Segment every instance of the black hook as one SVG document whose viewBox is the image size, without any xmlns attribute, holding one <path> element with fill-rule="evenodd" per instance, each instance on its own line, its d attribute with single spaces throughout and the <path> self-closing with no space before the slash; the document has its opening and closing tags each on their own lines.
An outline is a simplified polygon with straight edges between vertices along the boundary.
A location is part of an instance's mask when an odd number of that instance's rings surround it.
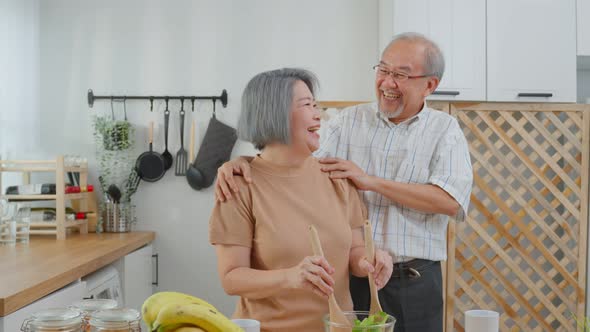
<svg viewBox="0 0 590 332">
<path fill-rule="evenodd" d="M 195 99 L 193 98 L 191 98 L 191 106 L 192 104 L 191 109 L 193 113 L 194 111 L 194 105 Z"/>
<path fill-rule="evenodd" d="M 167 96 L 165 99 L 166 107 L 165 111 L 168 111 L 169 98 Z"/>
<path fill-rule="evenodd" d="M 113 100 L 113 96 L 110 97 L 111 108 L 112 116 L 112 120 L 114 120 L 115 119 L 114 112 Z"/>
<path fill-rule="evenodd" d="M 150 96 L 149 98 L 150 102 L 150 111 L 153 112 L 153 103 L 154 97 Z"/>
<path fill-rule="evenodd" d="M 184 98 L 180 98 L 181 106 L 181 111 L 184 111 Z"/>
<path fill-rule="evenodd" d="M 213 118 L 216 118 L 216 99 L 212 99 L 213 105 Z"/>
<path fill-rule="evenodd" d="M 125 96 L 123 97 L 124 111 L 124 120 L 127 121 L 126 106 L 126 101 L 127 97 Z"/>
</svg>

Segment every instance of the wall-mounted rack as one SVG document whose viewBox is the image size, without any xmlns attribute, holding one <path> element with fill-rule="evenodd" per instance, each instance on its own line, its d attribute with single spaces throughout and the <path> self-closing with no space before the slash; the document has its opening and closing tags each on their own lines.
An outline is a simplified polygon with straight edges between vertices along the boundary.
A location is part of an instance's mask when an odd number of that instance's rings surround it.
<svg viewBox="0 0 590 332">
<path fill-rule="evenodd" d="M 220 96 L 135 96 L 117 95 L 104 96 L 94 95 L 92 89 L 89 89 L 87 94 L 88 104 L 92 109 L 95 100 L 124 100 L 122 101 L 131 100 L 149 100 L 151 105 L 150 104 L 150 109 L 153 109 L 153 100 L 165 100 L 167 101 L 176 99 L 181 101 L 190 100 L 193 105 L 195 100 L 211 100 L 214 102 L 220 100 L 224 108 L 227 106 L 228 98 L 227 90 L 223 89 Z"/>
</svg>

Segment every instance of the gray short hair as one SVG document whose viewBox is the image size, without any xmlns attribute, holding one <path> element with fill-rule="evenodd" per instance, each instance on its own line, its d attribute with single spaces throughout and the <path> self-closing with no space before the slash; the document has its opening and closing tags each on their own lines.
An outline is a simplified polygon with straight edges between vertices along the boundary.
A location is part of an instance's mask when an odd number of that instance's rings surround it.
<svg viewBox="0 0 590 332">
<path fill-rule="evenodd" d="M 426 47 L 424 63 L 424 69 L 427 74 L 431 74 L 435 76 L 440 80 L 442 80 L 445 68 L 445 63 L 443 54 L 438 45 L 433 41 L 420 33 L 412 32 L 406 32 L 395 35 L 385 49 L 392 45 L 397 41 L 403 40 L 408 41 L 422 43 Z"/>
<path fill-rule="evenodd" d="M 303 69 L 295 68 L 284 68 L 260 73 L 253 77 L 246 86 L 242 95 L 241 112 L 238 122 L 237 132 L 240 139 L 251 142 L 260 150 L 270 143 L 276 142 L 286 144 L 291 143 L 290 130 L 290 114 L 293 98 L 294 85 L 296 81 L 303 81 L 308 87 L 314 96 L 318 86 L 318 81 L 314 73 Z"/>
</svg>

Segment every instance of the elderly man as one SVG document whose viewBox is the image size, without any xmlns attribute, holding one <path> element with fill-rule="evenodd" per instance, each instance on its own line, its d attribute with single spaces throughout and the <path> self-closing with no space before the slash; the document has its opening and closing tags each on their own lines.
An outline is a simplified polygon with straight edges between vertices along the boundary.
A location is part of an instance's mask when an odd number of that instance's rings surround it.
<svg viewBox="0 0 590 332">
<path fill-rule="evenodd" d="M 394 271 L 390 279 L 379 292 L 379 299 L 384 310 L 397 318 L 395 331 L 442 331 L 443 321 L 442 277 L 440 261 L 446 259 L 446 231 L 449 215 L 460 221 L 466 217 L 472 182 L 472 169 L 466 140 L 457 121 L 447 114 L 428 108 L 425 98 L 437 88 L 444 71 L 444 59 L 438 45 L 416 32 L 396 35 L 383 52 L 379 63 L 374 68 L 376 72 L 375 87 L 377 102 L 355 106 L 344 110 L 324 127 L 319 148 L 314 155 L 322 158 L 323 169 L 334 178 L 349 178 L 362 193 L 373 228 L 373 236 L 376 246 L 390 252 L 395 258 Z M 223 165 L 218 171 L 217 196 L 220 200 L 231 199 L 231 193 L 236 188 L 232 173 L 241 174 L 249 181 L 249 166 L 243 157 Z M 351 277 L 350 286 L 355 310 L 367 310 L 370 302 L 367 278 Z"/>
</svg>

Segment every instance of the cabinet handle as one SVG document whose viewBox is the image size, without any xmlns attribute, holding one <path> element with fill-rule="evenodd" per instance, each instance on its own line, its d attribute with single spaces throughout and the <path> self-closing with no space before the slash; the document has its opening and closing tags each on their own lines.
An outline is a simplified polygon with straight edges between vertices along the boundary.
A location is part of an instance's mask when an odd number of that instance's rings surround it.
<svg viewBox="0 0 590 332">
<path fill-rule="evenodd" d="M 554 95 L 551 93 L 518 93 L 517 97 L 551 97 Z"/>
<path fill-rule="evenodd" d="M 153 253 L 152 258 L 155 258 L 156 268 L 156 278 L 155 282 L 152 282 L 152 285 L 158 286 L 159 282 L 159 258 L 158 254 L 154 254 Z"/>
<path fill-rule="evenodd" d="M 441 95 L 456 96 L 460 94 L 460 92 L 458 91 L 437 91 L 439 90 L 432 92 L 432 95 Z"/>
</svg>

